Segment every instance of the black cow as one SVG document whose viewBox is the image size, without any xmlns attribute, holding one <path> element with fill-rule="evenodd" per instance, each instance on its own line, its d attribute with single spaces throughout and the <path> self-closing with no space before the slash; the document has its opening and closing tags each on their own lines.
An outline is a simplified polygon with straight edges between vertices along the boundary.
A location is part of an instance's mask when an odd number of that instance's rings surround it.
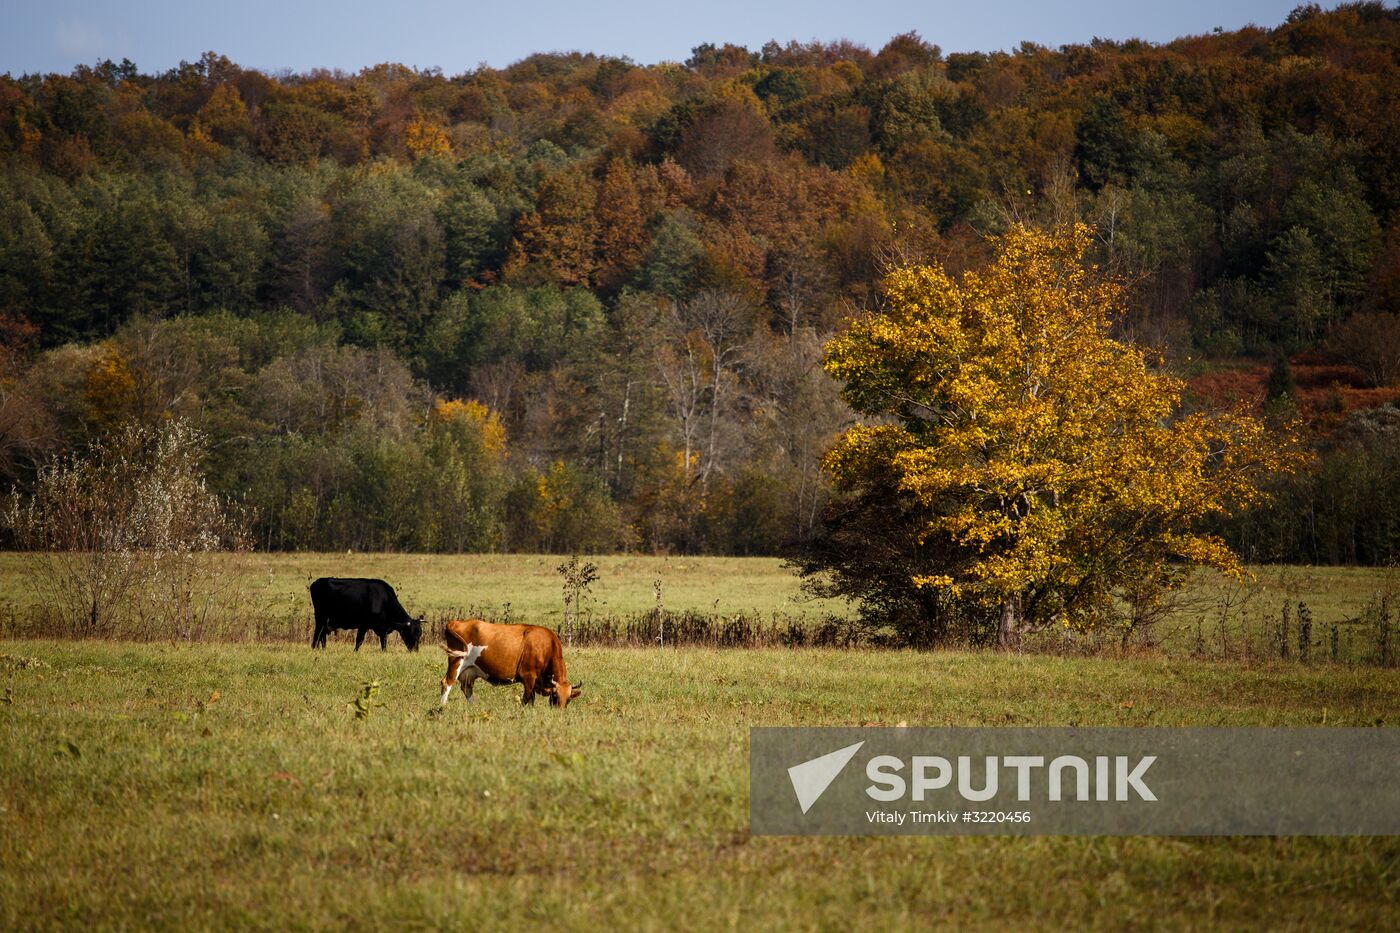
<svg viewBox="0 0 1400 933">
<path fill-rule="evenodd" d="M 316 623 L 311 647 L 324 647 L 329 632 L 351 628 L 357 631 L 355 650 L 359 650 L 367 631 L 375 631 L 381 642 L 381 650 L 387 650 L 388 632 L 397 631 L 410 651 L 418 650 L 422 635 L 423 619 L 411 619 L 399 602 L 393 588 L 383 580 L 356 578 L 319 578 L 309 586 Z"/>
</svg>

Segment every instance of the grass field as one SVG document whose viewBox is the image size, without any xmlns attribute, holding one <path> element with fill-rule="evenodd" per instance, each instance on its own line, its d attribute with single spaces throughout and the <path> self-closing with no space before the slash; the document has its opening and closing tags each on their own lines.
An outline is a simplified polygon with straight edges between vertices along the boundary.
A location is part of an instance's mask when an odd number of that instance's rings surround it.
<svg viewBox="0 0 1400 933">
<path fill-rule="evenodd" d="M 319 576 L 369 576 L 391 581 L 409 612 L 426 614 L 430 620 L 472 614 L 559 627 L 562 620 L 561 585 L 556 569 L 564 557 L 543 555 L 259 554 L 229 559 L 228 568 L 243 580 L 245 595 L 240 612 L 221 637 L 243 640 L 309 641 L 312 623 L 307 585 Z M 1306 602 L 1314 618 L 1315 658 L 1329 657 L 1330 626 L 1338 624 L 1340 658 L 1345 662 L 1373 661 L 1375 634 L 1359 621 L 1365 605 L 1383 591 L 1393 594 L 1392 605 L 1400 611 L 1400 571 L 1385 568 L 1309 567 L 1258 567 L 1253 582 L 1243 588 L 1205 572 L 1195 575 L 1177 611 L 1152 633 L 1166 655 L 1253 658 L 1277 653 L 1270 643 L 1283 606 Z M 664 608 L 723 616 L 742 614 L 813 621 L 830 616 L 851 616 L 851 608 L 839 600 L 813 600 L 801 592 L 798 579 L 775 558 L 658 557 L 628 555 L 594 557 L 600 576 L 584 606 L 584 613 L 623 615 L 647 613 L 655 607 L 654 581 L 662 581 Z M 35 590 L 27 582 L 24 555 L 0 552 L 0 636 L 34 633 L 22 623 L 35 609 Z M 1394 654 L 1400 654 L 1400 632 L 1396 632 Z"/>
<path fill-rule="evenodd" d="M 245 579 L 250 603 L 260 614 L 302 626 L 309 640 L 312 619 L 307 587 L 318 576 L 371 577 L 389 580 L 410 612 L 434 614 L 463 613 L 473 610 L 500 614 L 508 605 L 513 619 L 554 625 L 562 615 L 561 580 L 556 568 L 566 557 L 546 555 L 475 555 L 259 553 L 228 560 Z M 799 590 L 797 578 L 775 558 L 608 556 L 589 557 L 599 566 L 599 578 L 585 607 L 596 613 L 630 613 L 650 610 L 655 606 L 654 581 L 661 580 L 666 609 L 724 613 L 783 613 L 815 615 L 846 610 L 842 602 L 807 599 Z M 25 611 L 33 606 L 32 590 L 25 585 L 25 555 L 0 551 L 0 592 L 14 611 Z"/>
<path fill-rule="evenodd" d="M 887 929 L 917 926 L 1387 928 L 1400 919 L 1400 840 L 1279 838 L 768 838 L 747 834 L 747 728 L 763 724 L 1060 725 L 1400 725 L 1400 672 L 1370 668 L 1013 656 L 966 653 L 576 649 L 570 672 L 587 690 L 567 711 L 518 707 L 519 688 L 479 687 L 472 708 L 456 697 L 443 716 L 436 712 L 438 652 L 353 652 L 343 642 L 319 653 L 294 645 L 181 645 L 0 641 L 0 928 L 414 928 L 530 926 L 665 929 Z M 368 678 L 382 682 L 377 707 L 361 722 L 347 705 Z"/>
</svg>

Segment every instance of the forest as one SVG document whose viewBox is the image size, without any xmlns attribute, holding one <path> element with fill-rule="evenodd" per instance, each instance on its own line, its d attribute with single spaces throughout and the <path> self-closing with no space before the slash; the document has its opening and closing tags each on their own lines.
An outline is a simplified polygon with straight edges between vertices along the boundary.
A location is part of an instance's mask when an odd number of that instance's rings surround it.
<svg viewBox="0 0 1400 933">
<path fill-rule="evenodd" d="M 1284 23 L 1155 43 L 1094 41 L 1052 49 L 1028 43 L 1009 53 L 949 52 L 911 32 L 874 51 L 848 42 L 697 46 L 688 60 L 647 65 L 584 53 L 551 53 L 451 76 L 387 63 L 357 72 L 261 73 L 212 52 L 159 75 L 108 60 L 61 75 L 0 75 L 0 484 L 25 492 L 40 466 L 131 425 L 187 420 L 202 433 L 208 487 L 246 507 L 254 546 L 268 550 L 614 552 L 779 554 L 816 534 L 833 495 L 820 458 L 855 418 L 822 368 L 823 348 L 849 321 L 884 308 L 887 270 L 932 259 L 955 275 L 989 261 L 988 238 L 1017 225 L 1090 224 L 1093 261 L 1126 285 L 1120 338 L 1153 348 L 1157 364 L 1188 380 L 1194 407 L 1247 401 L 1271 419 L 1302 418 L 1315 456 L 1306 469 L 1276 482 L 1274 502 L 1216 529 L 1250 561 L 1386 564 L 1400 553 L 1400 127 L 1400 10 L 1374 2 L 1296 9 Z"/>
</svg>

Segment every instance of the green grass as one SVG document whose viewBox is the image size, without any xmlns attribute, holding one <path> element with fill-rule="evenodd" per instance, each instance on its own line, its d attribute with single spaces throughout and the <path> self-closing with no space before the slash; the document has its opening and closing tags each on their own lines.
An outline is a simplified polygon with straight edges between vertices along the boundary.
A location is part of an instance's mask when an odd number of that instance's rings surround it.
<svg viewBox="0 0 1400 933">
<path fill-rule="evenodd" d="M 261 553 L 227 559 L 228 566 L 244 577 L 250 602 L 263 616 L 291 619 L 310 635 L 311 610 L 307 587 L 320 576 L 373 577 L 390 581 L 409 612 L 435 614 L 476 610 L 499 613 L 508 605 L 513 619 L 554 625 L 562 616 L 561 579 L 555 568 L 566 558 L 556 555 L 474 555 Z M 800 592 L 797 578 L 776 558 L 652 557 L 622 555 L 589 557 L 599 566 L 600 579 L 593 587 L 585 608 L 598 613 L 627 613 L 649 611 L 655 606 L 654 581 L 662 580 L 665 608 L 730 614 L 747 612 L 819 615 L 846 610 L 843 602 L 809 599 Z M 25 555 L 0 551 L 0 598 L 9 602 L 12 611 L 24 612 L 34 607 L 32 588 L 26 585 Z"/>
<path fill-rule="evenodd" d="M 549 925 L 563 929 L 886 928 L 950 924 L 980 927 L 1394 927 L 1400 886 L 1400 840 L 1280 838 L 766 838 L 747 835 L 747 730 L 750 725 L 908 723 L 915 725 L 1400 725 L 1400 672 L 1365 667 L 1235 664 L 1154 658 L 1117 660 L 960 653 L 588 649 L 570 652 L 570 673 L 587 688 L 567 711 L 518 708 L 519 688 L 479 687 L 472 708 L 455 696 L 445 715 L 435 715 L 438 652 L 353 652 L 342 642 L 319 654 L 295 645 L 185 645 L 0 641 L 0 929 L 149 927 L 374 928 Z M 381 681 L 380 706 L 359 722 L 348 705 L 368 678 Z"/>
<path fill-rule="evenodd" d="M 561 581 L 556 569 L 564 557 L 546 555 L 258 554 L 230 558 L 225 565 L 244 580 L 245 601 L 223 636 L 239 639 L 309 640 L 312 619 L 307 585 L 319 576 L 363 576 L 383 578 L 394 585 L 408 611 L 435 619 L 471 613 L 543 624 L 558 628 L 562 620 Z M 1327 656 L 1330 625 L 1338 624 L 1342 660 L 1372 661 L 1374 635 L 1358 622 L 1366 603 L 1382 590 L 1394 593 L 1393 605 L 1400 611 L 1400 570 L 1383 568 L 1313 567 L 1258 567 L 1253 582 L 1242 588 L 1206 571 L 1194 575 L 1176 612 L 1153 633 L 1167 654 L 1180 657 L 1203 651 L 1210 656 L 1258 658 L 1275 652 L 1270 642 L 1283 605 L 1305 602 L 1313 613 L 1315 656 Z M 653 581 L 661 580 L 665 609 L 731 616 L 740 613 L 813 619 L 851 615 L 851 608 L 839 600 L 813 600 L 801 592 L 799 580 L 775 558 L 657 557 L 625 555 L 593 557 L 601 573 L 584 610 L 601 615 L 644 613 L 655 607 Z M 36 595 L 27 580 L 24 555 L 0 552 L 0 635 L 27 633 L 25 626 L 6 624 L 34 612 Z M 1227 598 L 1231 604 L 1222 633 L 1221 610 Z M 1400 655 L 1399 632 L 1393 651 Z"/>
</svg>

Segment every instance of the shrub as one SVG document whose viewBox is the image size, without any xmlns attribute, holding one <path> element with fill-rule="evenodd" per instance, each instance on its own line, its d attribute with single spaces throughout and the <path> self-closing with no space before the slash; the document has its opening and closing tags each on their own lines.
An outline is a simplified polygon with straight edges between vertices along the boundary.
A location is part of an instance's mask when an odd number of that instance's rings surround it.
<svg viewBox="0 0 1400 933">
<path fill-rule="evenodd" d="M 99 636 L 199 638 L 238 601 L 237 573 L 214 574 L 211 560 L 219 552 L 248 550 L 247 517 L 208 489 L 201 471 L 205 438 L 184 420 L 174 420 L 152 428 L 129 422 L 83 452 L 56 459 L 39 469 L 32 496 L 25 499 L 14 493 L 4 517 L 19 547 L 28 552 L 31 577 L 50 618 L 64 634 Z"/>
</svg>

